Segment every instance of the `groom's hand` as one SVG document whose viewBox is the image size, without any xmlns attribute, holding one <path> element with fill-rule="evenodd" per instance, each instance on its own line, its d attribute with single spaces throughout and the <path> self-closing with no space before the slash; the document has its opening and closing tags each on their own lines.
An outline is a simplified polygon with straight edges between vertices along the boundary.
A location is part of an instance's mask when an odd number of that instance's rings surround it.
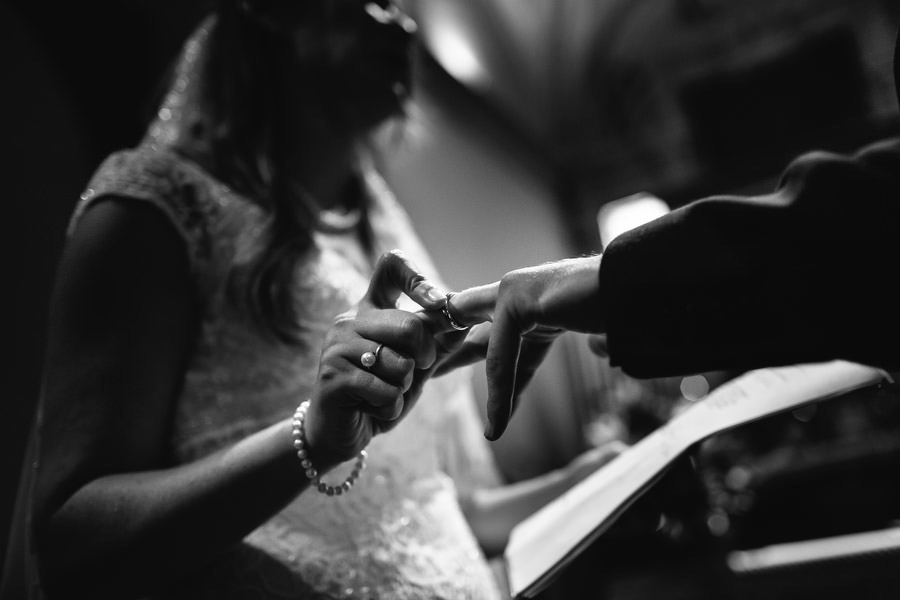
<svg viewBox="0 0 900 600">
<path fill-rule="evenodd" d="M 454 306 L 459 308 L 461 320 L 468 318 L 464 308 L 469 304 L 475 312 L 487 312 L 490 298 L 486 291 L 493 292 L 492 324 L 486 356 L 488 391 L 486 438 L 493 440 L 499 438 L 505 430 L 516 405 L 517 397 L 546 355 L 553 340 L 563 331 L 568 330 L 589 333 L 601 333 L 604 328 L 599 308 L 599 277 L 600 255 L 558 261 L 507 273 L 498 284 L 476 288 L 473 297 L 467 297 L 467 290 L 453 297 Z"/>
</svg>

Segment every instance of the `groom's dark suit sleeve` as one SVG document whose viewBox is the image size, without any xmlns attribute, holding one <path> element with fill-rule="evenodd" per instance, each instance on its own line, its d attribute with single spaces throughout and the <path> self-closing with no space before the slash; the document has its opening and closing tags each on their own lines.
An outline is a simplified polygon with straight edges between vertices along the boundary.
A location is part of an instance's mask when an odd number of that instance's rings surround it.
<svg viewBox="0 0 900 600">
<path fill-rule="evenodd" d="M 740 369 L 842 358 L 893 369 L 900 368 L 900 291 L 896 282 L 900 269 L 900 141 L 900 137 L 871 145 L 852 156 L 814 153 L 797 158 L 784 172 L 775 193 L 757 197 L 713 197 L 699 200 L 614 239 L 604 251 L 599 276 L 611 362 L 634 376 L 645 377 L 726 369 Z"/>
</svg>

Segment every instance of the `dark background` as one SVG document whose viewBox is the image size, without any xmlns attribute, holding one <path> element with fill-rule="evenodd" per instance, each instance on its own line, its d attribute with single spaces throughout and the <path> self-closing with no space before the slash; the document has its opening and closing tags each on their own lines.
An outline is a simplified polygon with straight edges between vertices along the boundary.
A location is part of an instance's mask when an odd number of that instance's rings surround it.
<svg viewBox="0 0 900 600">
<path fill-rule="evenodd" d="M 4 250 L 5 289 L 12 293 L 13 303 L 7 310 L 4 325 L 9 352 L 0 419 L 0 538 L 6 540 L 18 474 L 38 392 L 49 293 L 69 214 L 92 171 L 108 151 L 135 144 L 152 109 L 150 102 L 162 73 L 203 9 L 188 2 L 97 1 L 82 3 L 51 3 L 5 0 L 0 5 L 0 89 L 0 117 L 3 123 L 3 178 L 8 211 L 2 221 L 6 230 Z"/>
</svg>

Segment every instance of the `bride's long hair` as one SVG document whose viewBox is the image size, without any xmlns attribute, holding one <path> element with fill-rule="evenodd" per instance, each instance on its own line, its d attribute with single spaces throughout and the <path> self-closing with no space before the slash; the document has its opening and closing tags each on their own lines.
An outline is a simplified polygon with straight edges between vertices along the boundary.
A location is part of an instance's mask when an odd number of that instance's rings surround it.
<svg viewBox="0 0 900 600">
<path fill-rule="evenodd" d="M 175 126 L 176 148 L 209 170 L 216 177 L 258 205 L 265 217 L 261 229 L 254 234 L 249 255 L 229 273 L 228 290 L 229 300 L 246 310 L 263 332 L 277 342 L 302 346 L 304 332 L 295 303 L 296 278 L 300 259 L 314 248 L 313 231 L 320 227 L 321 211 L 318 202 L 291 178 L 288 164 L 291 132 L 279 125 L 278 117 L 292 111 L 285 73 L 298 72 L 290 32 L 294 25 L 309 26 L 309 13 L 318 8 L 332 8 L 328 0 L 216 0 L 215 11 L 192 39 L 202 47 L 203 60 L 192 59 L 191 40 L 184 46 L 169 94 L 178 87 L 179 68 L 196 75 L 194 88 L 190 92 L 174 93 L 174 105 L 188 106 Z M 372 233 L 366 217 L 368 195 L 364 193 L 359 175 L 351 182 L 355 187 L 347 190 L 347 199 L 363 214 L 358 230 L 367 249 L 371 250 Z M 406 116 L 401 109 L 400 114 L 384 117 L 383 123 L 394 122 L 394 132 L 405 130 Z M 273 23 L 272 15 L 286 13 L 298 21 L 285 27 Z M 375 153 L 371 138 L 361 132 L 358 147 L 362 152 Z M 311 85 L 310 93 L 347 95 L 344 90 Z M 343 97 L 324 104 L 339 112 Z M 370 99 L 353 97 L 362 107 Z"/>
<path fill-rule="evenodd" d="M 248 262 L 233 270 L 229 279 L 229 297 L 247 310 L 264 332 L 281 343 L 302 345 L 304 332 L 295 307 L 294 289 L 298 262 L 314 245 L 312 232 L 320 225 L 320 208 L 317 202 L 289 177 L 287 130 L 277 126 L 275 115 L 287 114 L 290 95 L 284 88 L 287 69 L 296 69 L 290 37 L 276 28 L 258 10 L 296 8 L 295 18 L 304 19 L 303 11 L 317 4 L 307 0 L 291 3 L 268 0 L 217 0 L 216 26 L 212 33 L 209 69 L 208 118 L 211 148 L 209 169 L 218 177 L 259 204 L 266 216 L 265 223 L 255 240 L 256 246 Z M 363 244 L 371 250 L 372 233 L 365 217 L 367 199 L 360 177 L 355 177 L 348 195 L 363 214 L 359 229 Z M 357 141 L 360 151 L 374 152 L 370 137 L 365 136 Z M 400 114 L 383 120 L 397 124 L 396 130 L 402 130 L 405 116 Z M 356 102 L 366 103 L 368 98 L 354 98 Z M 310 93 L 336 93 L 316 89 Z M 337 106 L 339 99 L 327 104 Z"/>
<path fill-rule="evenodd" d="M 282 73 L 291 50 L 286 39 L 276 35 L 248 16 L 235 0 L 220 0 L 217 9 L 217 22 L 211 68 L 211 120 L 214 163 L 211 168 L 218 176 L 259 204 L 266 215 L 265 223 L 256 240 L 256 247 L 249 262 L 231 273 L 229 287 L 230 298 L 247 308 L 261 330 L 282 343 L 300 344 L 302 331 L 297 316 L 292 293 L 297 263 L 302 256 L 312 248 L 312 231 L 318 219 L 318 208 L 312 199 L 292 188 L 289 182 L 284 130 L 276 128 L 274 115 L 284 114 L 287 95 L 281 88 L 283 84 Z"/>
</svg>

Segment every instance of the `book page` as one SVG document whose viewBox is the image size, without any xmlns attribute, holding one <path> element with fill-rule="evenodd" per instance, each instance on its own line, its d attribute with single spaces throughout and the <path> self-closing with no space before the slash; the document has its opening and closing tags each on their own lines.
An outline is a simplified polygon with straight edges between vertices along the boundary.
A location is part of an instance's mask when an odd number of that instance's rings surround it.
<svg viewBox="0 0 900 600">
<path fill-rule="evenodd" d="M 681 454 L 694 444 L 713 434 L 772 414 L 845 393 L 884 380 L 888 375 L 880 369 L 843 361 L 754 370 L 727 382 L 622 453 L 612 461 L 513 528 L 505 554 L 511 591 L 515 597 L 523 597 L 539 592 L 554 575 L 603 532 Z"/>
</svg>

